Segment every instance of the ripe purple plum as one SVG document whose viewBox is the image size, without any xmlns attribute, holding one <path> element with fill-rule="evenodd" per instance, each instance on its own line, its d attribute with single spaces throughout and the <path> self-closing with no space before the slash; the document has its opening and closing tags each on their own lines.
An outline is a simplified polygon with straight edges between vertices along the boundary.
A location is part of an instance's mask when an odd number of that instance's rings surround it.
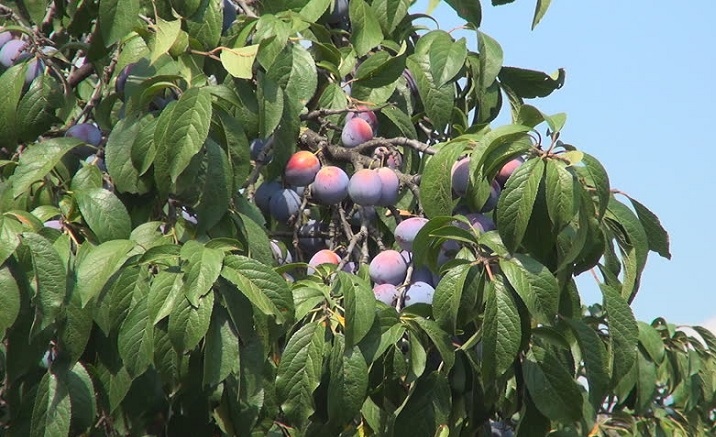
<svg viewBox="0 0 716 437">
<path fill-rule="evenodd" d="M 13 34 L 9 31 L 4 31 L 0 32 L 0 48 L 6 44 L 8 42 L 13 39 Z"/>
<path fill-rule="evenodd" d="M 62 230 L 63 225 L 61 221 L 59 220 L 50 220 L 45 222 L 44 223 L 44 227 L 50 228 L 58 230 Z"/>
<path fill-rule="evenodd" d="M 382 196 L 382 184 L 380 176 L 373 169 L 362 169 L 353 174 L 349 181 L 348 188 L 348 193 L 351 198 L 356 204 L 366 206 L 376 205 L 380 200 Z"/>
<path fill-rule="evenodd" d="M 318 171 L 311 186 L 311 193 L 315 201 L 322 204 L 330 205 L 339 203 L 348 196 L 348 189 L 349 179 L 347 174 L 341 168 L 334 166 L 325 166 Z"/>
<path fill-rule="evenodd" d="M 376 148 L 373 154 L 374 158 L 380 161 L 380 164 L 389 168 L 394 169 L 400 169 L 403 163 L 402 156 L 399 152 L 391 150 L 383 146 L 381 146 Z"/>
<path fill-rule="evenodd" d="M 291 254 L 283 243 L 281 243 L 275 240 L 270 240 L 270 246 L 273 255 L 279 265 L 288 264 L 294 262 Z"/>
<path fill-rule="evenodd" d="M 435 290 L 433 286 L 428 283 L 420 281 L 410 283 L 405 293 L 404 304 L 405 307 L 418 303 L 432 304 L 434 294 Z"/>
<path fill-rule="evenodd" d="M 486 232 L 491 231 L 496 229 L 494 221 L 489 217 L 485 215 L 478 213 L 470 213 L 465 216 L 468 220 L 473 228 L 477 229 L 481 232 Z"/>
<path fill-rule="evenodd" d="M 369 264 L 369 275 L 372 281 L 376 284 L 382 284 L 389 283 L 395 285 L 399 285 L 405 280 L 407 272 L 408 265 L 401 253 L 395 250 L 388 250 L 378 253 Z"/>
<path fill-rule="evenodd" d="M 321 167 L 320 161 L 318 159 L 312 152 L 302 150 L 293 154 L 289 159 L 286 165 L 284 173 L 284 178 L 287 184 L 299 186 L 306 186 L 313 182 L 314 179 Z"/>
<path fill-rule="evenodd" d="M 373 287 L 373 290 L 376 300 L 382 302 L 387 305 L 392 306 L 397 298 L 399 297 L 399 293 L 395 285 L 385 283 L 387 284 L 380 284 Z"/>
<path fill-rule="evenodd" d="M 413 270 L 411 278 L 411 282 L 424 282 L 429 284 L 434 287 L 436 284 L 435 280 L 436 276 L 430 269 L 425 266 L 418 268 Z"/>
<path fill-rule="evenodd" d="M 308 254 L 313 254 L 327 247 L 326 241 L 323 236 L 327 230 L 326 226 L 314 219 L 310 219 L 303 225 L 299 228 L 298 235 L 299 236 L 298 243 L 301 250 Z"/>
<path fill-rule="evenodd" d="M 257 138 L 252 140 L 250 144 L 250 158 L 255 161 L 259 161 L 260 156 L 266 145 L 266 139 Z"/>
<path fill-rule="evenodd" d="M 519 157 L 513 159 L 509 161 L 503 166 L 495 177 L 495 180 L 499 183 L 501 187 L 504 187 L 507 181 L 512 174 L 524 161 L 523 157 Z"/>
<path fill-rule="evenodd" d="M 480 210 L 480 212 L 488 212 L 494 209 L 498 202 L 500 194 L 502 189 L 499 183 L 495 180 L 493 180 L 491 185 L 491 189 L 490 194 L 488 198 L 485 203 Z"/>
<path fill-rule="evenodd" d="M 373 135 L 377 134 L 378 128 L 378 120 L 376 114 L 366 106 L 359 106 L 355 108 L 362 112 L 350 112 L 346 115 L 345 119 L 346 123 L 354 118 L 360 118 L 366 121 L 370 125 Z"/>
<path fill-rule="evenodd" d="M 254 195 L 254 200 L 257 206 L 261 211 L 265 213 L 269 213 L 269 207 L 270 201 L 272 196 L 283 188 L 280 182 L 273 180 L 275 181 L 264 181 L 257 189 Z"/>
<path fill-rule="evenodd" d="M 26 65 L 25 84 L 29 84 L 36 78 L 41 75 L 44 70 L 45 65 L 41 60 L 35 57 L 28 61 Z"/>
<path fill-rule="evenodd" d="M 330 10 L 331 12 L 327 20 L 331 24 L 339 23 L 348 16 L 349 7 L 348 0 L 334 0 L 333 6 Z"/>
<path fill-rule="evenodd" d="M 89 123 L 80 123 L 70 127 L 66 132 L 64 136 L 80 139 L 86 143 L 96 147 L 101 143 L 102 137 L 102 133 L 98 127 Z"/>
<path fill-rule="evenodd" d="M 428 219 L 420 217 L 412 217 L 402 221 L 396 226 L 394 234 L 396 242 L 402 249 L 411 251 L 412 249 L 413 242 L 417 234 L 420 230 L 428 221 Z"/>
<path fill-rule="evenodd" d="M 406 68 L 403 72 L 402 75 L 405 79 L 408 86 L 408 87 L 413 94 L 417 94 L 418 93 L 418 89 L 417 84 L 413 75 L 411 71 Z"/>
<path fill-rule="evenodd" d="M 341 140 L 344 146 L 351 148 L 373 139 L 374 133 L 370 125 L 366 120 L 357 117 L 353 117 L 344 124 L 341 136 Z"/>
<path fill-rule="evenodd" d="M 382 167 L 376 170 L 376 171 L 381 181 L 382 189 L 380 198 L 376 204 L 379 206 L 395 206 L 398 201 L 400 182 L 396 173 L 391 169 L 386 167 Z"/>
<path fill-rule="evenodd" d="M 470 157 L 466 157 L 454 163 L 451 170 L 452 184 L 452 188 L 455 195 L 459 197 L 464 197 L 467 193 L 469 182 L 469 177 Z"/>
<path fill-rule="evenodd" d="M 4 44 L 0 50 L 0 64 L 7 68 L 11 67 L 16 61 L 25 51 L 27 47 L 27 42 L 19 39 L 12 39 Z"/>
<path fill-rule="evenodd" d="M 223 15 L 222 30 L 222 34 L 225 34 L 226 32 L 231 26 L 237 17 L 237 12 L 236 8 L 232 2 L 228 0 L 223 0 Z"/>
<path fill-rule="evenodd" d="M 115 89 L 118 94 L 123 94 L 125 88 L 126 82 L 132 70 L 136 64 L 134 63 L 130 63 L 123 68 L 118 75 L 115 84 Z"/>
<path fill-rule="evenodd" d="M 308 264 L 312 267 L 316 267 L 322 264 L 332 264 L 337 265 L 341 263 L 341 258 L 333 251 L 329 249 L 324 249 L 319 251 L 310 259 Z M 308 268 L 308 274 L 312 274 L 314 269 Z"/>
<path fill-rule="evenodd" d="M 269 204 L 269 209 L 270 215 L 280 222 L 284 223 L 288 223 L 291 217 L 297 215 L 300 209 L 301 203 L 301 198 L 296 192 L 296 191 L 289 188 L 284 188 L 273 194 L 270 199 Z"/>
</svg>

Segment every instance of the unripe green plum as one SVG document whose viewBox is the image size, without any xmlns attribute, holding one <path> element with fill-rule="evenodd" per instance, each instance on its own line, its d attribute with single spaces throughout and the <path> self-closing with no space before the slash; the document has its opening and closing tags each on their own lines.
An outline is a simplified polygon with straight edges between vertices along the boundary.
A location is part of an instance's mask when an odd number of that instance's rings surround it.
<svg viewBox="0 0 716 437">
<path fill-rule="evenodd" d="M 301 203 L 301 198 L 296 192 L 296 191 L 289 188 L 285 188 L 278 191 L 271 196 L 269 204 L 269 211 L 271 216 L 275 218 L 279 222 L 284 223 L 288 223 L 291 217 L 297 215 L 300 209 Z"/>
<path fill-rule="evenodd" d="M 302 150 L 295 153 L 289 158 L 284 171 L 284 179 L 287 184 L 299 186 L 306 186 L 313 182 L 314 179 L 321 167 L 320 161 L 318 159 L 312 152 Z"/>
<path fill-rule="evenodd" d="M 394 234 L 396 242 L 402 249 L 411 251 L 412 249 L 413 242 L 417 234 L 428 221 L 426 218 L 418 217 L 412 217 L 402 221 L 396 226 Z"/>
<path fill-rule="evenodd" d="M 400 182 L 396 173 L 388 167 L 382 167 L 376 170 L 376 171 L 381 181 L 381 186 L 382 186 L 380 198 L 376 205 L 381 206 L 395 206 L 398 201 Z"/>
<path fill-rule="evenodd" d="M 376 205 L 382 197 L 382 183 L 380 177 L 374 170 L 368 169 L 362 169 L 353 174 L 349 181 L 348 188 L 348 193 L 351 198 L 357 205 L 368 206 Z"/>
<path fill-rule="evenodd" d="M 509 161 L 503 166 L 495 177 L 495 180 L 499 183 L 501 187 L 504 187 L 508 179 L 512 174 L 524 161 L 523 157 L 519 157 L 513 159 Z"/>
<path fill-rule="evenodd" d="M 339 203 L 348 196 L 348 189 L 349 179 L 347 174 L 341 168 L 333 166 L 325 166 L 318 171 L 311 186 L 311 195 L 316 202 L 327 205 L 331 205 Z"/>
<path fill-rule="evenodd" d="M 432 304 L 435 289 L 429 283 L 418 281 L 410 284 L 405 292 L 404 303 L 405 307 L 418 303 Z"/>
<path fill-rule="evenodd" d="M 386 250 L 377 254 L 369 264 L 369 275 L 372 281 L 376 284 L 380 284 L 389 283 L 395 285 L 399 285 L 405 280 L 407 272 L 408 265 L 403 256 L 400 252 L 393 250 Z"/>
<path fill-rule="evenodd" d="M 346 147 L 352 148 L 364 143 L 374 138 L 374 133 L 369 123 L 362 118 L 354 117 L 347 121 L 344 126 L 342 131 L 341 138 L 342 144 Z"/>
<path fill-rule="evenodd" d="M 399 296 L 399 291 L 395 285 L 386 283 L 387 284 L 380 284 L 373 287 L 374 297 L 379 301 L 385 304 L 390 306 L 394 305 L 395 301 Z"/>
<path fill-rule="evenodd" d="M 7 68 L 11 67 L 22 55 L 25 51 L 27 47 L 27 42 L 19 39 L 12 39 L 4 44 L 0 50 L 0 64 Z"/>
<path fill-rule="evenodd" d="M 93 146 L 99 146 L 102 140 L 102 133 L 98 127 L 89 123 L 80 123 L 70 127 L 66 132 L 65 136 L 79 139 Z"/>
<path fill-rule="evenodd" d="M 269 207 L 270 201 L 272 196 L 283 188 L 280 182 L 276 181 L 264 181 L 256 190 L 254 197 L 254 201 L 257 206 L 260 210 L 266 214 L 269 213 Z"/>
</svg>

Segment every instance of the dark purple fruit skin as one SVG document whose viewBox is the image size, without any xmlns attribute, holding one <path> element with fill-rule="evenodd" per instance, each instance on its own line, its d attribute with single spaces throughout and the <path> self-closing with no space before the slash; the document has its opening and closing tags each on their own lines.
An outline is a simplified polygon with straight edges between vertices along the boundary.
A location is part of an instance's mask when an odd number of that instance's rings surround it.
<svg viewBox="0 0 716 437">
<path fill-rule="evenodd" d="M 90 145 L 97 146 L 101 143 L 102 137 L 102 132 L 95 125 L 88 123 L 80 123 L 70 127 L 66 132 L 65 136 L 79 139 Z"/>
<path fill-rule="evenodd" d="M 341 168 L 333 166 L 327 166 L 320 169 L 311 186 L 311 195 L 316 202 L 327 205 L 331 205 L 339 203 L 348 196 L 348 189 L 349 179 L 347 174 Z"/>
<path fill-rule="evenodd" d="M 386 250 L 376 255 L 371 262 L 369 266 L 369 274 L 372 281 L 376 284 L 380 284 L 389 283 L 395 285 L 400 285 L 405 279 L 408 266 L 403 256 L 400 252 L 393 250 Z"/>
<path fill-rule="evenodd" d="M 327 231 L 321 223 L 313 219 L 310 219 L 303 225 L 299 229 L 298 233 L 299 237 L 298 242 L 300 249 L 308 255 L 312 255 L 322 249 L 327 248 L 327 244 L 322 235 L 325 231 Z"/>
<path fill-rule="evenodd" d="M 381 197 L 376 205 L 381 206 L 395 206 L 398 200 L 400 183 L 397 174 L 393 170 L 383 167 L 376 170 L 376 172 L 380 178 L 382 187 L 381 192 Z"/>
<path fill-rule="evenodd" d="M 349 7 L 348 0 L 335 0 L 333 6 L 332 11 L 327 21 L 332 24 L 338 23 L 345 19 L 348 15 Z"/>
<path fill-rule="evenodd" d="M 466 196 L 469 183 L 469 176 L 470 158 L 466 157 L 456 162 L 451 169 L 452 187 L 454 194 L 459 197 Z"/>
<path fill-rule="evenodd" d="M 434 287 L 436 285 L 435 281 L 436 277 L 427 267 L 423 266 L 414 270 L 411 277 L 411 282 L 424 282 Z"/>
<path fill-rule="evenodd" d="M 492 219 L 485 215 L 478 213 L 472 213 L 465 216 L 474 228 L 482 232 L 488 232 L 496 229 L 495 223 Z"/>
<path fill-rule="evenodd" d="M 126 82 L 132 70 L 136 64 L 132 63 L 125 66 L 121 71 L 117 77 L 115 84 L 115 89 L 118 94 L 123 95 L 126 84 Z"/>
<path fill-rule="evenodd" d="M 351 198 L 356 204 L 364 206 L 375 206 L 382 196 L 382 185 L 380 177 L 374 170 L 368 169 L 362 169 L 353 174 L 349 181 L 348 188 L 348 193 Z"/>
<path fill-rule="evenodd" d="M 320 161 L 318 159 L 314 154 L 308 151 L 298 151 L 289 158 L 284 171 L 284 179 L 287 184 L 298 186 L 305 186 L 312 183 L 321 167 Z"/>
<path fill-rule="evenodd" d="M 269 213 L 269 207 L 270 201 L 272 196 L 283 188 L 280 182 L 276 181 L 264 181 L 257 189 L 254 195 L 254 200 L 257 206 L 261 211 L 265 213 Z"/>
<path fill-rule="evenodd" d="M 266 145 L 266 139 L 257 138 L 252 140 L 250 144 L 250 156 L 252 160 L 257 161 L 259 160 L 261 153 L 264 149 Z"/>
<path fill-rule="evenodd" d="M 342 130 L 341 138 L 342 144 L 346 147 L 352 148 L 371 140 L 374 136 L 373 130 L 368 122 L 362 118 L 354 117 L 349 120 L 347 120 Z"/>
<path fill-rule="evenodd" d="M 237 17 L 237 12 L 236 8 L 231 1 L 227 0 L 223 0 L 223 13 L 222 30 L 222 34 L 226 33 L 236 19 Z"/>
<path fill-rule="evenodd" d="M 428 221 L 427 219 L 420 217 L 411 217 L 401 222 L 397 225 L 394 233 L 395 239 L 399 246 L 405 250 L 412 250 L 412 244 L 417 234 L 420 230 Z"/>
<path fill-rule="evenodd" d="M 480 210 L 482 213 L 491 211 L 495 208 L 498 202 L 502 189 L 499 183 L 495 180 L 492 181 L 490 195 L 483 206 Z"/>
<path fill-rule="evenodd" d="M 291 217 L 296 215 L 299 211 L 301 203 L 301 198 L 294 190 L 286 188 L 279 191 L 272 195 L 269 204 L 270 215 L 274 217 L 278 222 L 287 223 Z"/>
<path fill-rule="evenodd" d="M 23 53 L 27 47 L 27 42 L 18 39 L 14 39 L 5 43 L 0 50 L 0 64 L 7 68 L 11 67 Z"/>
</svg>

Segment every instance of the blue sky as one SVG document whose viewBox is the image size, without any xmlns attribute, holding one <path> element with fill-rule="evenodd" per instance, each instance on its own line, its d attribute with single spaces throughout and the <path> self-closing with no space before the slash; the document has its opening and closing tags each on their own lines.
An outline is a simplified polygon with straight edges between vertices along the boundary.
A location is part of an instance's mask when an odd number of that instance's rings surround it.
<svg viewBox="0 0 716 437">
<path fill-rule="evenodd" d="M 530 29 L 535 0 L 521 0 L 509 5 L 493 7 L 483 0 L 483 19 L 481 30 L 499 41 L 505 53 L 505 65 L 536 69 L 550 73 L 561 67 L 566 69 L 567 79 L 564 87 L 546 98 L 530 101 L 546 113 L 566 112 L 569 117 L 561 138 L 597 157 L 608 170 L 612 185 L 638 199 L 658 215 L 671 236 L 672 261 L 667 261 L 654 254 L 650 256 L 633 309 L 638 319 L 649 321 L 660 315 L 675 323 L 716 325 L 716 303 L 713 275 L 716 271 L 711 257 L 716 246 L 716 229 L 713 216 L 716 211 L 716 172 L 711 161 L 716 140 L 710 129 L 716 125 L 710 109 L 716 101 L 716 82 L 713 78 L 716 67 L 716 28 L 713 24 L 716 2 L 705 0 L 669 3 L 640 0 L 602 2 L 590 1 L 553 1 L 549 11 L 534 31 Z M 463 23 L 443 1 L 433 13 L 443 29 L 450 30 Z M 583 274 L 578 279 L 584 303 L 602 300 L 590 274 Z M 475 50 L 474 33 L 455 34 L 467 36 L 470 47 Z M 421 0 L 412 11 L 427 10 L 427 0 Z"/>
</svg>

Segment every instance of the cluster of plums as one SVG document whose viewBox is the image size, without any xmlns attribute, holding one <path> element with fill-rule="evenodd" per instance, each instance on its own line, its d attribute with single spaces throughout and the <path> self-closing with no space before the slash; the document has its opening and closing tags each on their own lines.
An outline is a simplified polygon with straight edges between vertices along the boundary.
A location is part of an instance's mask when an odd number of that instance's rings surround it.
<svg viewBox="0 0 716 437">
<path fill-rule="evenodd" d="M 29 84 L 44 71 L 45 66 L 42 60 L 37 57 L 32 55 L 30 45 L 26 40 L 16 37 L 11 31 L 0 31 L 0 65 L 6 69 L 20 62 L 25 62 L 25 84 Z"/>
</svg>

